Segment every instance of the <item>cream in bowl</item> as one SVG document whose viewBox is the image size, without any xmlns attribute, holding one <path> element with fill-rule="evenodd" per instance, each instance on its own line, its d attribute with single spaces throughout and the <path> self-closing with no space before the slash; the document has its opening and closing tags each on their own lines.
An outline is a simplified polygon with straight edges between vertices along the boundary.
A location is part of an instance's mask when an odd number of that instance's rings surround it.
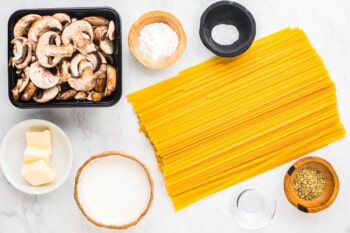
<svg viewBox="0 0 350 233">
<path fill-rule="evenodd" d="M 149 210 L 153 199 L 153 181 L 147 168 L 141 161 L 130 155 L 117 151 L 109 151 L 93 156 L 84 163 L 77 172 L 75 183 L 74 197 L 79 208 L 88 220 L 98 226 L 114 229 L 124 229 L 137 224 Z"/>
</svg>

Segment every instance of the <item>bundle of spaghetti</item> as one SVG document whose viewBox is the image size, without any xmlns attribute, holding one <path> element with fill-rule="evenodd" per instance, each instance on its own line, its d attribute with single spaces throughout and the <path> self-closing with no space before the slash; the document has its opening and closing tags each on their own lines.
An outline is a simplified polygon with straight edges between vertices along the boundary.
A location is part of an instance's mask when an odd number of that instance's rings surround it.
<svg viewBox="0 0 350 233">
<path fill-rule="evenodd" d="M 237 58 L 225 58 L 215 57 L 182 71 L 176 76 L 128 95 L 128 99 L 132 104 L 139 120 L 140 128 L 149 139 L 154 149 L 160 169 L 163 173 L 167 190 L 177 211 L 209 195 L 325 146 L 345 136 L 345 130 L 339 118 L 335 87 L 321 59 L 302 30 L 287 28 L 255 41 L 247 52 Z"/>
</svg>

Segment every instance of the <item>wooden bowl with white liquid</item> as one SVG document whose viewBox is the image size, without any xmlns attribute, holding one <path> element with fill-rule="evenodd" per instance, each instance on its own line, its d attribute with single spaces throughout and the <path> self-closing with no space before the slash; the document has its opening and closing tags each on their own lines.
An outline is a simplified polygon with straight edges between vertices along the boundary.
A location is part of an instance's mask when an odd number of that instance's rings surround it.
<svg viewBox="0 0 350 233">
<path fill-rule="evenodd" d="M 91 222 L 98 226 L 113 229 L 125 229 L 135 225 L 145 216 L 149 209 L 153 200 L 153 182 L 150 173 L 145 165 L 135 157 L 119 151 L 107 151 L 100 154 L 94 155 L 83 164 L 79 169 L 75 178 L 74 197 L 79 208 L 85 217 Z"/>
<path fill-rule="evenodd" d="M 128 40 L 129 47 L 131 52 L 136 59 L 146 67 L 154 69 L 159 69 L 167 67 L 176 63 L 183 53 L 187 44 L 187 39 L 186 34 L 179 20 L 173 15 L 167 12 L 161 11 L 151 11 L 141 16 L 131 27 L 129 31 Z"/>
</svg>

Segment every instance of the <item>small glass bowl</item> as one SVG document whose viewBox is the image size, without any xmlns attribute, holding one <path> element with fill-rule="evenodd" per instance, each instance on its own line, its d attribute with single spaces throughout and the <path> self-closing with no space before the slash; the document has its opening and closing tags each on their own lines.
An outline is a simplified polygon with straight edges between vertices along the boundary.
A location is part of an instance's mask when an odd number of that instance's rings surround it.
<svg viewBox="0 0 350 233">
<path fill-rule="evenodd" d="M 268 224 L 275 214 L 276 210 L 276 202 L 274 198 L 266 191 L 257 185 L 246 185 L 238 189 L 234 194 L 231 200 L 231 208 L 232 214 L 236 221 L 242 226 L 249 229 L 255 229 L 260 228 Z"/>
</svg>

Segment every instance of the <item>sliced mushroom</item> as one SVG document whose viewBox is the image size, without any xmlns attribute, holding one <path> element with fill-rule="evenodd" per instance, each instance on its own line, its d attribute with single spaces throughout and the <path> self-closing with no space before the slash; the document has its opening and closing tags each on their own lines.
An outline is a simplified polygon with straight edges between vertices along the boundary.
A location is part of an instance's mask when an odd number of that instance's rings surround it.
<svg viewBox="0 0 350 233">
<path fill-rule="evenodd" d="M 107 81 L 106 73 L 105 72 L 103 73 L 99 74 L 101 75 L 96 76 L 96 84 L 94 90 L 98 92 L 102 92 L 101 93 L 105 90 Z"/>
<path fill-rule="evenodd" d="M 87 93 L 82 91 L 78 92 L 77 93 L 74 97 L 76 100 L 86 100 L 87 98 Z"/>
<path fill-rule="evenodd" d="M 16 37 L 18 38 L 14 38 L 11 42 L 12 45 L 13 43 L 13 54 L 14 56 L 10 58 L 10 65 L 14 66 L 18 69 L 22 69 L 26 67 L 31 62 L 32 56 L 32 46 L 25 37 Z"/>
<path fill-rule="evenodd" d="M 93 69 L 94 69 L 92 64 L 88 61 L 84 59 L 84 60 L 81 61 L 79 65 L 79 73 L 82 74 L 83 74 L 84 70 L 88 68 L 92 70 L 93 73 Z"/>
<path fill-rule="evenodd" d="M 108 35 L 108 30 L 107 26 L 99 26 L 94 29 L 94 37 L 96 42 L 98 42 L 103 39 L 105 39 Z"/>
<path fill-rule="evenodd" d="M 59 92 L 59 88 L 56 86 L 54 86 L 48 89 L 42 90 L 38 90 L 36 91 L 34 97 L 33 95 L 33 100 L 38 103 L 44 103 L 48 102 L 52 100 L 56 97 Z"/>
<path fill-rule="evenodd" d="M 68 79 L 72 77 L 69 71 L 70 69 L 70 62 L 67 60 L 63 59 L 61 62 L 60 69 L 60 82 L 63 83 L 64 83 L 68 81 Z"/>
<path fill-rule="evenodd" d="M 24 101 L 30 101 L 34 95 L 37 89 L 37 88 L 34 84 L 34 83 L 30 81 L 28 85 L 26 87 L 21 97 L 21 100 Z"/>
<path fill-rule="evenodd" d="M 114 21 L 111 20 L 109 23 L 108 28 L 108 34 L 107 32 L 108 36 L 108 39 L 113 41 L 115 38 L 115 26 Z"/>
<path fill-rule="evenodd" d="M 65 26 L 71 23 L 71 18 L 68 14 L 64 13 L 56 13 L 51 16 L 56 19 L 64 26 Z"/>
<path fill-rule="evenodd" d="M 107 62 L 106 58 L 101 52 L 97 52 L 97 53 L 99 56 L 102 64 L 106 64 Z"/>
<path fill-rule="evenodd" d="M 109 54 L 107 55 L 113 54 L 114 50 L 114 48 L 113 41 L 112 41 L 109 39 L 102 39 L 104 40 L 100 40 L 99 46 L 102 51 L 106 54 Z"/>
<path fill-rule="evenodd" d="M 81 67 L 81 63 L 85 63 L 87 60 L 91 65 L 92 67 L 94 72 L 98 69 L 101 63 L 101 55 L 98 53 L 91 53 L 85 56 L 85 55 L 78 53 L 72 58 L 71 63 L 70 69 L 73 76 L 74 77 L 79 77 L 81 74 L 81 70 L 83 70 L 83 67 Z M 87 65 L 86 63 L 85 66 Z"/>
<path fill-rule="evenodd" d="M 58 32 L 62 31 L 62 26 L 60 22 L 58 20 L 51 16 L 42 16 L 42 17 L 36 20 L 31 26 L 28 33 L 28 38 L 29 42 L 33 43 L 34 47 L 38 41 L 41 35 L 48 31 L 54 31 Z"/>
<path fill-rule="evenodd" d="M 86 58 L 85 56 L 80 53 L 79 53 L 75 55 L 71 60 L 70 70 L 73 77 L 78 77 L 80 76 L 79 71 L 79 66 L 80 62 Z"/>
<path fill-rule="evenodd" d="M 94 101 L 92 102 L 97 102 L 101 100 L 103 98 L 103 94 L 100 92 L 93 91 L 89 92 L 89 93 L 87 97 L 87 100 Z"/>
<path fill-rule="evenodd" d="M 93 52 L 95 53 L 91 53 L 86 56 L 87 61 L 89 61 L 92 65 L 94 73 L 95 72 L 103 62 L 101 57 L 99 53 Z"/>
<path fill-rule="evenodd" d="M 77 78 L 70 78 L 68 81 L 69 85 L 74 89 L 78 91 L 89 91 L 93 89 L 95 87 L 96 83 L 96 79 L 94 75 L 93 70 L 91 66 L 87 66 L 82 72 L 82 73 L 81 77 Z"/>
<path fill-rule="evenodd" d="M 116 89 L 117 71 L 114 67 L 108 64 L 107 67 L 107 81 L 106 88 L 104 94 L 104 96 L 108 96 L 112 94 L 115 89 Z"/>
<path fill-rule="evenodd" d="M 15 100 L 18 100 L 20 95 L 25 89 L 29 83 L 30 79 L 29 78 L 29 67 L 26 67 L 21 75 L 21 78 L 18 79 L 16 85 L 11 91 Z"/>
<path fill-rule="evenodd" d="M 101 16 L 87 16 L 82 19 L 90 23 L 91 25 L 96 26 L 107 26 L 109 23 L 109 21 L 105 18 Z"/>
<path fill-rule="evenodd" d="M 102 62 L 99 68 L 95 73 L 94 71 L 94 75 L 95 79 L 99 78 L 103 78 L 107 76 L 107 64 L 103 63 Z"/>
<path fill-rule="evenodd" d="M 30 65 L 29 72 L 29 77 L 34 84 L 39 88 L 44 89 L 48 89 L 58 84 L 59 80 L 60 80 L 60 76 L 52 73 L 47 69 L 41 66 L 40 66 L 39 62 L 35 62 Z"/>
<path fill-rule="evenodd" d="M 96 51 L 97 49 L 94 43 L 93 44 L 94 36 L 93 29 L 91 25 L 91 24 L 86 21 L 82 20 L 78 20 L 66 27 L 63 31 L 61 36 L 63 44 L 65 45 L 69 44 L 73 42 L 74 47 L 78 49 L 80 53 L 84 54 L 85 55 L 92 52 Z"/>
<path fill-rule="evenodd" d="M 65 45 L 61 45 L 61 41 L 60 37 L 58 33 L 53 31 L 48 31 L 43 34 L 39 39 L 36 49 L 36 55 L 40 64 L 46 68 L 50 68 L 54 67 L 60 62 L 62 58 L 67 57 L 71 57 L 73 53 L 74 50 L 72 45 L 70 44 Z"/>
<path fill-rule="evenodd" d="M 59 100 L 69 100 L 74 98 L 77 93 L 77 91 L 72 89 L 70 89 L 63 92 L 61 92 L 57 95 L 56 99 Z"/>
<path fill-rule="evenodd" d="M 19 37 L 26 36 L 32 23 L 38 19 L 42 17 L 41 16 L 37 14 L 29 14 L 20 18 L 14 26 L 13 31 L 14 38 Z"/>
</svg>

